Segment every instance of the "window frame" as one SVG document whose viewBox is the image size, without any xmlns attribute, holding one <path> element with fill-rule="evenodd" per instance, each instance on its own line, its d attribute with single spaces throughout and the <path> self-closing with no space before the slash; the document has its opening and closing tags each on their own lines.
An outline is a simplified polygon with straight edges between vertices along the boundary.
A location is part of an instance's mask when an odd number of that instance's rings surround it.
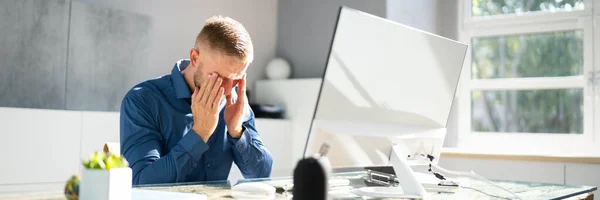
<svg viewBox="0 0 600 200">
<path fill-rule="evenodd" d="M 472 18 L 471 4 L 472 0 L 461 0 L 459 7 L 459 41 L 469 45 L 465 59 L 457 96 L 458 106 L 458 147 L 480 151 L 506 152 L 540 154 L 550 154 L 600 152 L 600 143 L 596 140 L 600 134 L 594 127 L 600 127 L 600 105 L 600 93 L 594 92 L 594 88 L 600 88 L 595 84 L 600 84 L 600 72 L 595 72 L 594 67 L 595 60 L 600 59 L 600 41 L 594 41 L 594 38 L 600 38 L 600 29 L 598 25 L 600 20 L 600 0 L 584 0 L 585 10 L 552 13 L 542 12 L 532 12 L 519 15 L 514 14 L 478 17 Z M 584 55 L 583 74 L 577 76 L 555 77 L 508 78 L 486 79 L 471 79 L 471 38 L 479 37 L 564 31 L 570 30 L 583 30 Z M 471 127 L 471 90 L 499 90 L 550 89 L 565 89 L 566 88 L 583 88 L 584 124 L 583 134 L 514 133 L 494 132 L 472 132 Z M 569 144 L 569 148 L 556 148 L 565 146 Z M 595 14 L 592 8 L 597 8 Z"/>
</svg>

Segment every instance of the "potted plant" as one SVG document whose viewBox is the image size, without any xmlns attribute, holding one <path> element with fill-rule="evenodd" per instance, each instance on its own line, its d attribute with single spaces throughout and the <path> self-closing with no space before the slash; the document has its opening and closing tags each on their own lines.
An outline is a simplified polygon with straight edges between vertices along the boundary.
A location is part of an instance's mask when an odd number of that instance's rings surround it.
<svg viewBox="0 0 600 200">
<path fill-rule="evenodd" d="M 83 161 L 84 168 L 82 174 L 82 179 L 81 181 L 79 199 L 84 200 L 131 200 L 132 178 L 132 173 L 131 168 L 128 167 L 128 162 L 120 155 L 107 152 L 95 152 L 90 156 L 89 160 Z"/>
</svg>

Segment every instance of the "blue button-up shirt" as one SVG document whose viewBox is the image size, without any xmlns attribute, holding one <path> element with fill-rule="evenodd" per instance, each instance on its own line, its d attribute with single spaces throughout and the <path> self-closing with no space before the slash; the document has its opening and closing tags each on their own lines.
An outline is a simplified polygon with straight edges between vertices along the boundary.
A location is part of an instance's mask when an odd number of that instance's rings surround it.
<svg viewBox="0 0 600 200">
<path fill-rule="evenodd" d="M 249 106 L 244 119 L 242 136 L 236 139 L 229 135 L 223 118 L 225 99 L 221 103 L 219 121 L 215 131 L 206 143 L 191 128 L 193 124 L 193 118 L 191 110 L 191 92 L 181 73 L 184 68 L 189 64 L 189 60 L 180 60 L 175 65 L 171 74 L 154 79 L 145 81 L 133 87 L 125 96 L 122 102 L 120 114 L 120 144 L 122 153 L 129 163 L 132 169 L 134 185 L 141 184 L 204 181 L 227 179 L 233 162 L 236 164 L 245 178 L 261 178 L 270 176 L 272 164 L 272 158 L 255 128 L 254 115 Z"/>
</svg>

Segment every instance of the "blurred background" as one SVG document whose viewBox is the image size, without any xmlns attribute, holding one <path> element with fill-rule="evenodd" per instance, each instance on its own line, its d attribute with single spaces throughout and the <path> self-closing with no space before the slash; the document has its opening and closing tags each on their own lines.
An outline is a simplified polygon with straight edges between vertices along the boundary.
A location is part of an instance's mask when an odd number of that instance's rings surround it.
<svg viewBox="0 0 600 200">
<path fill-rule="evenodd" d="M 1 0 L 0 5 L 0 158 L 0 191 L 24 191 L 62 187 L 67 178 L 81 169 L 81 159 L 98 150 L 107 142 L 119 143 L 119 109 L 123 95 L 134 85 L 145 80 L 168 74 L 177 60 L 187 58 L 205 19 L 213 15 L 229 16 L 244 24 L 254 43 L 255 60 L 248 69 L 249 98 L 258 113 L 257 127 L 274 157 L 273 176 L 290 175 L 297 160 L 301 157 L 335 26 L 339 6 L 346 6 L 470 45 L 450 118 L 441 163 L 448 168 L 474 170 L 488 178 L 556 183 L 600 185 L 600 111 L 595 113 L 600 102 L 596 78 L 600 54 L 600 30 L 596 24 L 600 11 L 600 0 L 291 0 L 219 1 L 197 0 Z M 240 178 L 234 168 L 229 179 Z M 268 113 L 273 106 L 279 114 Z"/>
</svg>

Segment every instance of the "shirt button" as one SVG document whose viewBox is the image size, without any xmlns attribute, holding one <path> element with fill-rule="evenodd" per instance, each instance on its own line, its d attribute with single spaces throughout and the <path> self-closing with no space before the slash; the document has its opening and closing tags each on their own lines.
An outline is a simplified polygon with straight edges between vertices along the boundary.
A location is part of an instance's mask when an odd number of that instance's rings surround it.
<svg viewBox="0 0 600 200">
<path fill-rule="evenodd" d="M 209 167 L 211 166 L 209 162 L 206 166 L 208 167 L 206 168 L 211 168 Z"/>
<path fill-rule="evenodd" d="M 239 143 L 238 148 L 242 148 L 243 146 L 244 145 L 240 144 Z"/>
</svg>

